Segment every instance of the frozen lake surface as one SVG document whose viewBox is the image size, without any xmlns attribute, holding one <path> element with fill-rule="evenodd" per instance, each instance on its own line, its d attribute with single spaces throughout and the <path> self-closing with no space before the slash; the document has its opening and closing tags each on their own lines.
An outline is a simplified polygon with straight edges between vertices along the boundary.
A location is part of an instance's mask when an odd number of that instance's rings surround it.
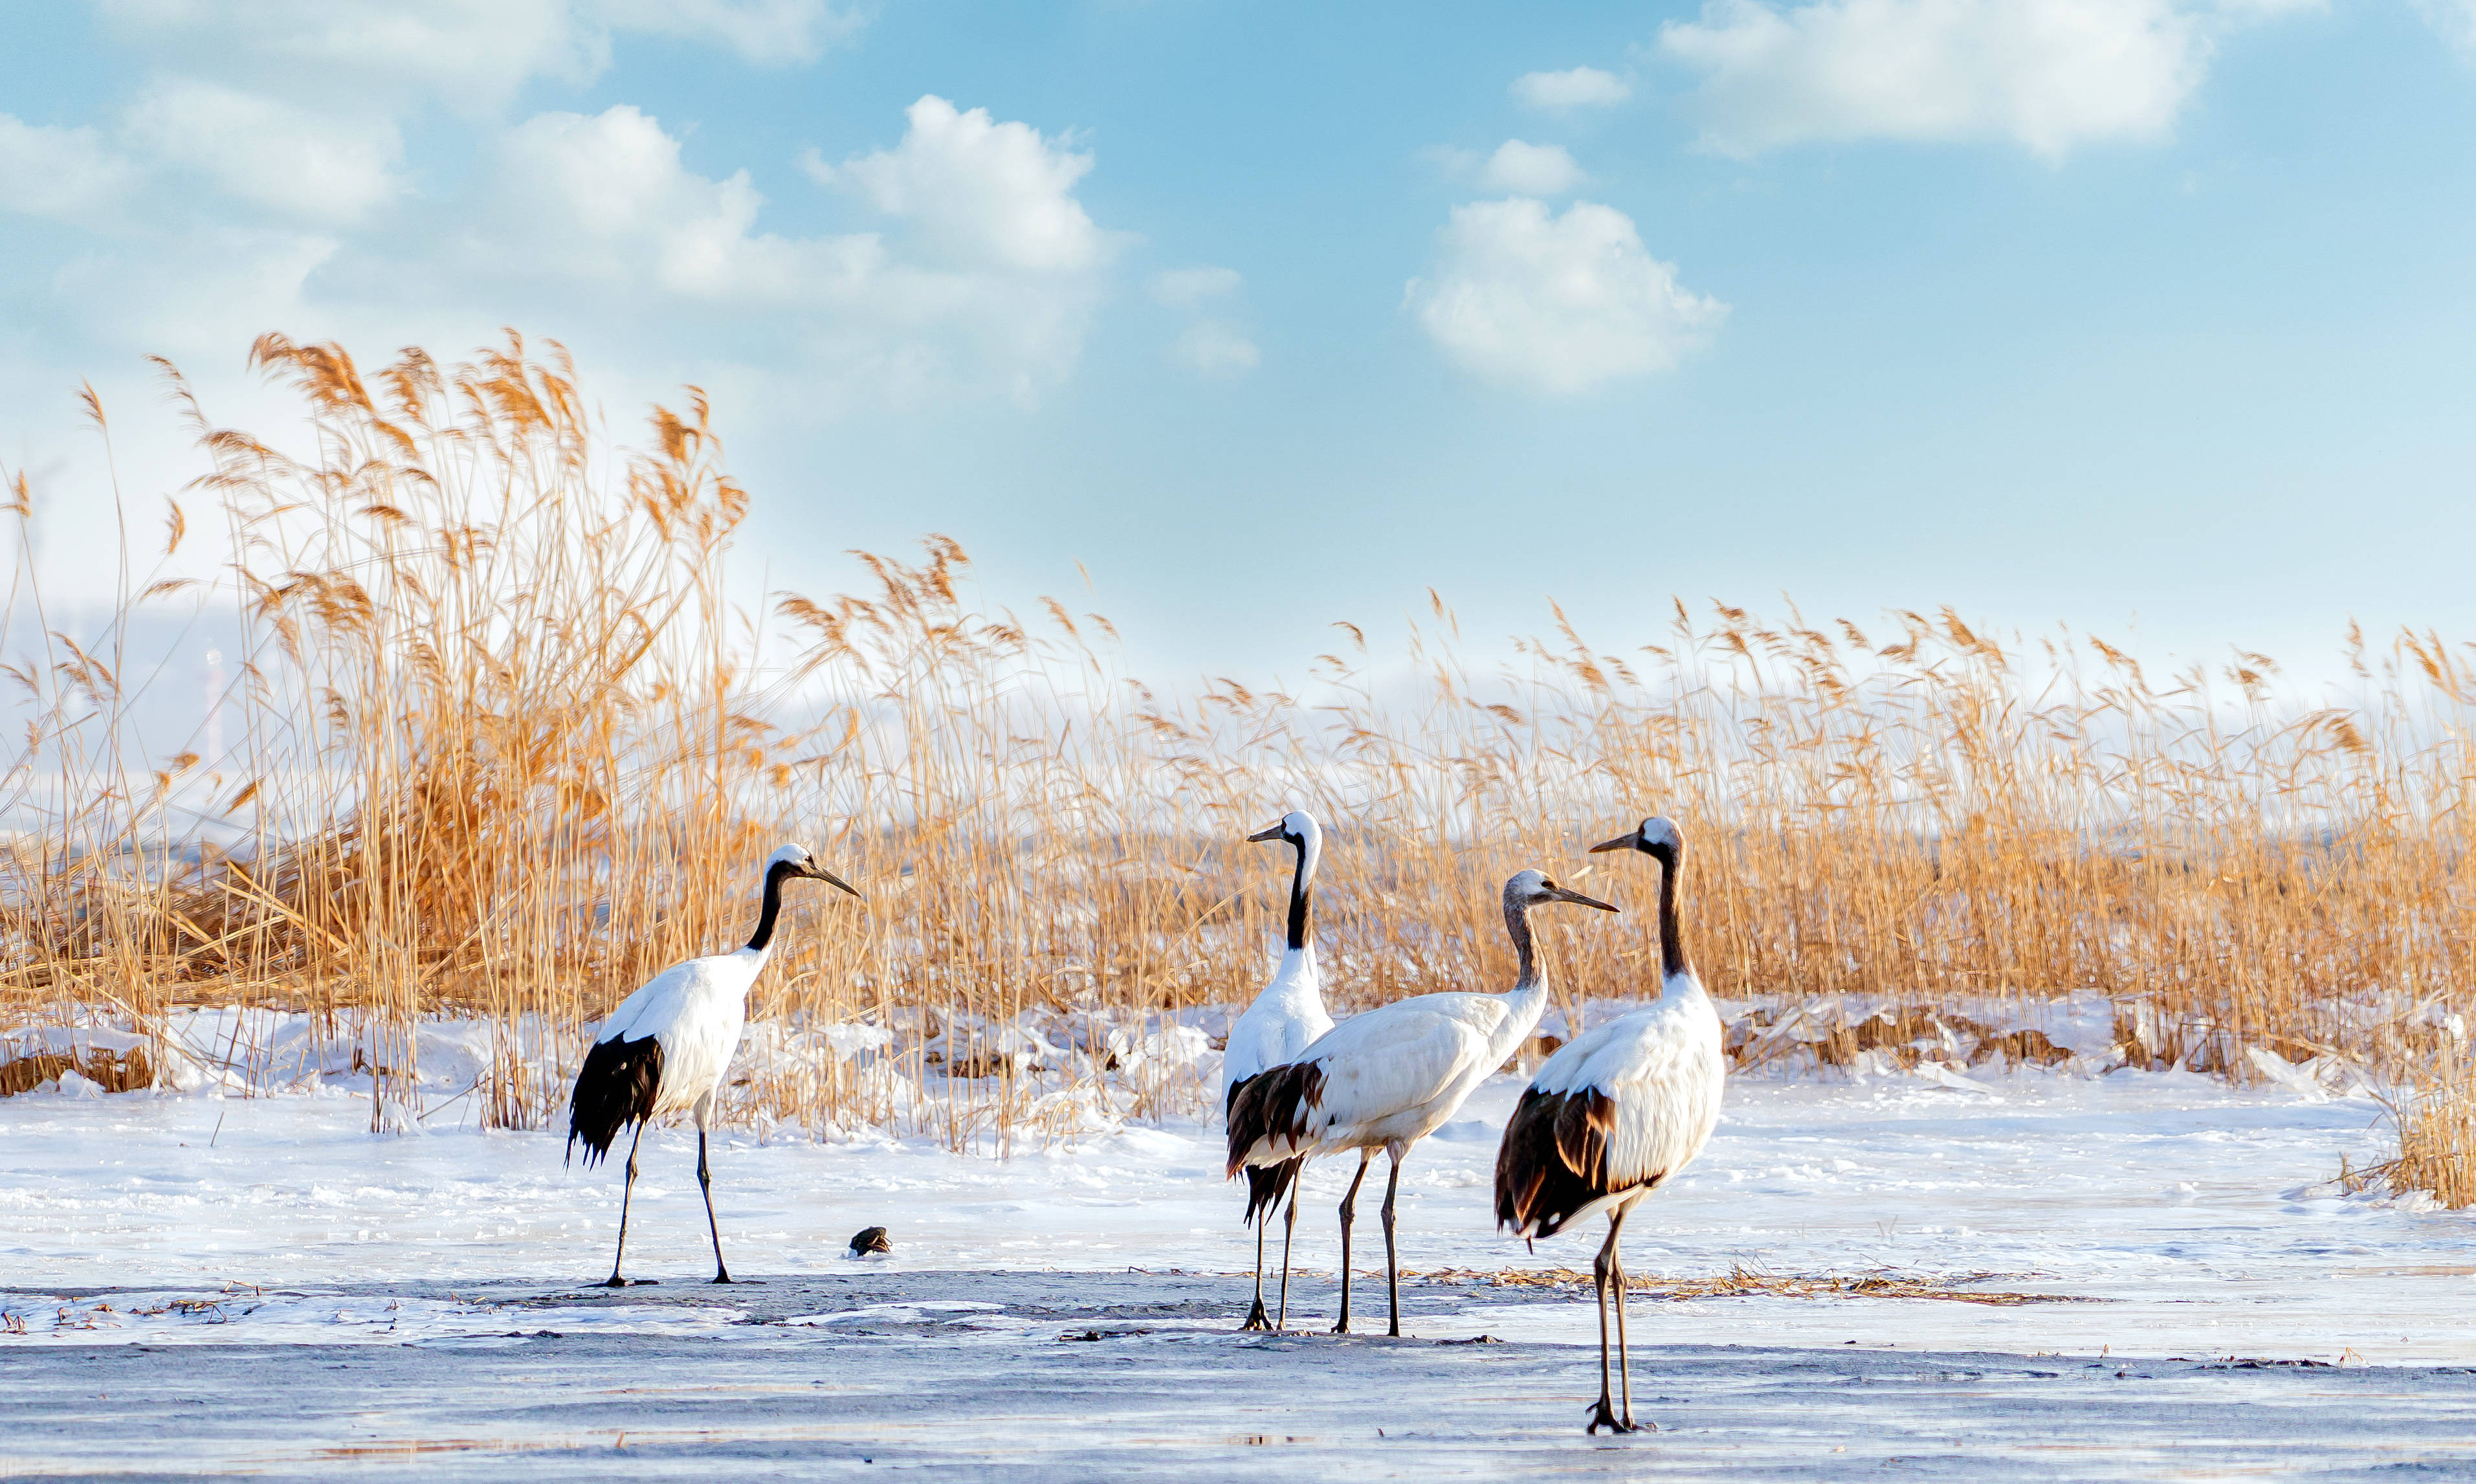
<svg viewBox="0 0 2476 1484">
<path fill-rule="evenodd" d="M 366 1103 L 336 1092 L 275 1098 L 19 1096 L 0 1105 L 0 1476 L 370 1472 L 433 1477 L 537 1472 L 833 1472 L 1005 1460 L 1060 1478 L 1118 1474 L 1473 1476 L 1629 1472 L 1805 1478 L 1897 1470 L 1983 1478 L 1990 1456 L 2027 1479 L 2476 1472 L 2476 1217 L 2335 1191 L 2328 1177 L 2383 1151 L 2375 1104 L 2167 1073 L 2081 1076 L 2029 1071 L 1969 1082 L 1943 1073 L 1845 1083 L 1740 1079 L 1703 1161 L 1628 1223 L 1627 1262 L 1637 1278 L 1806 1280 L 1808 1292 L 1635 1298 L 1638 1409 L 1665 1432 L 1586 1444 L 1578 1429 L 1597 1379 L 1589 1290 L 1506 1280 L 1587 1263 L 1597 1232 L 1524 1248 L 1489 1227 L 1494 1139 L 1519 1084 L 1498 1077 L 1409 1163 L 1401 1201 L 1407 1339 L 1239 1336 L 1252 1246 L 1221 1175 L 1217 1128 L 1136 1127 L 1002 1162 L 908 1143 L 718 1142 L 715 1183 L 733 1271 L 766 1286 L 712 1289 L 689 1131 L 648 1135 L 629 1267 L 664 1284 L 614 1294 L 576 1286 L 607 1273 L 618 1171 L 562 1169 L 557 1136 L 433 1127 L 416 1137 L 368 1135 Z M 1332 1315 L 1339 1164 L 1309 1177 L 1292 1320 L 1321 1330 Z M 1890 1273 L 1950 1298 L 1814 1297 L 1817 1282 Z M 891 1228 L 893 1255 L 854 1261 L 843 1243 L 870 1224 Z M 1360 1272 L 1382 1257 L 1373 1192 L 1362 1200 Z M 1361 1284 L 1361 1315 L 1382 1329 L 1381 1281 Z"/>
<path fill-rule="evenodd" d="M 1596 1351 L 1561 1342 L 1454 1343 L 1572 1301 L 1536 1293 L 1476 1312 L 1453 1294 L 1408 1294 L 1420 1339 L 1241 1336 L 1229 1324 L 1246 1293 L 1241 1280 L 1144 1274 L 905 1274 L 785 1279 L 716 1299 L 708 1288 L 603 1295 L 407 1287 L 325 1297 L 359 1311 L 448 1304 L 496 1329 L 413 1342 L 37 1347 L 0 1357 L 0 1472 L 135 1477 L 238 1471 L 274 1477 L 853 1477 L 906 1470 L 1014 1479 L 1643 1477 L 1757 1480 L 1830 1477 L 2058 1480 L 2464 1477 L 2476 1467 L 2476 1376 L 2460 1368 L 2254 1367 L 2209 1360 L 2103 1360 L 1869 1348 L 1647 1344 L 1638 1357 L 1637 1410 L 1661 1431 L 1588 1441 L 1577 1430 L 1596 1384 Z"/>
</svg>

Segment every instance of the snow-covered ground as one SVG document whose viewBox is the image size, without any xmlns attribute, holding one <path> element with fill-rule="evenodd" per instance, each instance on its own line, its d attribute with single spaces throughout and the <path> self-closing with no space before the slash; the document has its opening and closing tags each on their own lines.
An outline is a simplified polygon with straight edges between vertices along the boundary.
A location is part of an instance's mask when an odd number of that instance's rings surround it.
<svg viewBox="0 0 2476 1484">
<path fill-rule="evenodd" d="M 1999 1306 L 1912 1298 L 1735 1297 L 1642 1303 L 1636 1334 L 1647 1342 L 1996 1349 L 2016 1353 L 2308 1357 L 2340 1363 L 2467 1363 L 2476 1348 L 2476 1216 L 2331 1189 L 2342 1154 L 2361 1164 L 2382 1150 L 2377 1105 L 2296 1089 L 2246 1090 L 2188 1073 L 2017 1074 L 1961 1079 L 1940 1070 L 1847 1082 L 1735 1080 L 1720 1132 L 1699 1164 L 1628 1224 L 1627 1264 L 1637 1276 L 1905 1274 L 2078 1300 Z M 372 1136 L 366 1101 L 332 1090 L 286 1097 L 27 1095 L 0 1101 L 0 1346 L 124 1341 L 395 1340 L 504 1331 L 504 1313 L 442 1297 L 334 1299 L 333 1285 L 579 1283 L 606 1274 L 621 1188 L 616 1166 L 564 1168 L 558 1137 L 454 1128 Z M 996 1271 L 1246 1273 L 1252 1256 L 1210 1126 L 1135 1127 L 1004 1161 L 950 1154 L 926 1144 L 716 1141 L 716 1191 L 732 1269 L 743 1275 Z M 1563 1235 L 1531 1252 L 1491 1229 L 1489 1186 L 1496 1138 L 1519 1083 L 1499 1076 L 1407 1165 L 1401 1203 L 1403 1266 L 1418 1272 L 1586 1267 L 1597 1233 Z M 631 1273 L 683 1283 L 710 1273 L 688 1129 L 648 1135 L 631 1245 Z M 1349 1171 L 1329 1162 L 1309 1174 L 1293 1317 L 1329 1319 L 1338 1247 L 1332 1209 Z M 1587 1342 L 1596 1334 L 1588 1303 L 1490 1307 L 1504 1291 L 1465 1283 L 1452 1323 L 1527 1340 Z M 573 1317 L 574 1323 L 631 1330 L 730 1332 L 727 1310 L 643 1310 L 618 1303 Z M 1380 1272 L 1380 1161 L 1363 1195 L 1357 1267 Z M 863 1264 L 842 1255 L 852 1232 L 886 1225 L 896 1250 Z"/>
<path fill-rule="evenodd" d="M 2183 1072 L 2094 1075 L 2077 1070 L 1962 1074 L 1945 1064 L 1846 1080 L 1739 1077 L 1704 1159 L 1629 1222 L 1627 1255 L 1636 1276 L 1919 1277 L 1954 1294 L 2051 1296 L 2039 1302 L 1759 1294 L 1634 1301 L 1637 1406 L 1662 1432 L 1587 1443 L 1578 1431 L 1597 1373 L 1589 1290 L 1501 1281 L 1509 1273 L 1587 1266 L 1596 1232 L 1524 1248 L 1490 1227 L 1494 1142 L 1520 1084 L 1499 1076 L 1408 1164 L 1401 1203 L 1406 1340 L 1331 1338 L 1340 1165 L 1310 1172 L 1289 1336 L 1239 1334 L 1251 1252 L 1212 1126 L 1130 1126 L 1000 1162 L 914 1142 L 719 1139 L 716 1186 L 733 1272 L 763 1286 L 713 1289 L 688 1130 L 648 1135 L 629 1267 L 663 1286 L 604 1292 L 620 1172 L 563 1167 L 558 1137 L 455 1127 L 448 1104 L 410 1134 L 371 1135 L 368 1103 L 317 1076 L 286 1096 L 67 1092 L 0 1099 L 0 1476 L 570 1477 L 836 1476 L 904 1468 L 1025 1479 L 1381 1477 L 1873 1478 L 2168 1479 L 2476 1472 L 2476 1217 L 2333 1190 L 2330 1175 L 2383 1152 L 2376 1103 L 2325 1095 L 2310 1076 L 2259 1091 Z M 1378 1272 L 1380 1170 L 1362 1198 L 1360 1272 Z M 890 1228 L 891 1256 L 848 1258 L 847 1238 L 873 1224 Z M 1383 1287 L 1359 1286 L 1361 1334 L 1382 1335 Z"/>
</svg>

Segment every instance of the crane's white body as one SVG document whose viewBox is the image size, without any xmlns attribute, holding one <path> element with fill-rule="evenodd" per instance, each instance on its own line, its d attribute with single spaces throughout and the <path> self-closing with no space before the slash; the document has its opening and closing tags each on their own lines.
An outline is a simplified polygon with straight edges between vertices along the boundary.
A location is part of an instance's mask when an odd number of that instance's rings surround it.
<svg viewBox="0 0 2476 1484">
<path fill-rule="evenodd" d="M 1324 1077 L 1312 1118 L 1296 1138 L 1277 1134 L 1260 1141 L 1246 1162 L 1272 1163 L 1288 1157 L 1408 1145 L 1431 1133 L 1454 1116 L 1476 1085 L 1505 1062 L 1537 1026 L 1548 1002 L 1545 983 L 1533 983 L 1505 994 L 1438 993 L 1402 1000 L 1354 1016 L 1318 1038 L 1289 1060 L 1317 1068 Z"/>
<path fill-rule="evenodd" d="M 1597 1093 L 1609 1100 L 1613 1122 L 1608 1137 L 1605 1194 L 1566 1220 L 1569 1225 L 1637 1200 L 1699 1155 L 1717 1126 L 1725 1075 L 1722 1025 L 1697 976 L 1689 970 L 1667 977 L 1660 998 L 1651 1004 L 1593 1027 L 1555 1052 L 1539 1069 L 1530 1086 L 1548 1094 Z"/>
<path fill-rule="evenodd" d="M 744 1031 L 749 994 L 770 957 L 770 947 L 762 950 L 748 949 L 688 960 L 667 969 L 630 995 L 612 1012 L 596 1034 L 595 1044 L 653 1037 L 662 1047 L 662 1070 L 652 1113 L 655 1118 L 690 1110 L 700 1129 L 707 1126 L 711 1106 Z"/>
<path fill-rule="evenodd" d="M 1271 1068 L 1297 1060 L 1301 1052 L 1335 1026 L 1325 1004 L 1314 948 L 1310 945 L 1285 951 L 1272 979 L 1228 1029 L 1222 1066 L 1222 1105 L 1226 1107 L 1230 1091 L 1240 1083 Z"/>
</svg>

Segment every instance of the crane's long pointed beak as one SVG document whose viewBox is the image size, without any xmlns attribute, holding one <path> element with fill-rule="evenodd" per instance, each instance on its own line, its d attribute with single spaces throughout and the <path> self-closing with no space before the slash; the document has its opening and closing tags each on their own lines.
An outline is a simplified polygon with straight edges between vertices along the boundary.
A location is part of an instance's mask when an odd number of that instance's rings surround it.
<svg viewBox="0 0 2476 1484">
<path fill-rule="evenodd" d="M 1250 844 L 1272 841 L 1282 838 L 1282 826 L 1278 823 L 1246 838 Z"/>
<path fill-rule="evenodd" d="M 1622 909 L 1613 904 L 1562 887 L 1554 889 L 1554 896 L 1556 900 L 1592 907 L 1615 913 L 1620 913 Z"/>
<path fill-rule="evenodd" d="M 1638 829 L 1624 836 L 1603 842 L 1590 848 L 1590 853 L 1596 853 L 1636 848 L 1640 842 L 1640 832 Z"/>
<path fill-rule="evenodd" d="M 832 872 L 820 866 L 811 868 L 814 877 L 852 895 L 856 899 L 865 901 L 864 895 L 854 887 Z"/>
</svg>

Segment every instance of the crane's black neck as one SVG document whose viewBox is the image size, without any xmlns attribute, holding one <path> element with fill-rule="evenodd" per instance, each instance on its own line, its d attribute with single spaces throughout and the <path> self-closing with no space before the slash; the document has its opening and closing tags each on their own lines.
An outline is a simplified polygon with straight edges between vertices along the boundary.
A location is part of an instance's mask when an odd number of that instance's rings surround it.
<svg viewBox="0 0 2476 1484">
<path fill-rule="evenodd" d="M 1503 906 L 1506 925 L 1518 955 L 1519 971 L 1516 985 L 1517 992 L 1529 987 L 1538 980 L 1532 931 L 1528 919 L 1529 904 L 1515 898 L 1508 891 Z"/>
<path fill-rule="evenodd" d="M 775 929 L 780 907 L 782 883 L 793 872 L 793 862 L 780 860 L 769 867 L 764 881 L 759 920 L 746 946 L 747 951 L 760 952 L 767 951 Z"/>
<path fill-rule="evenodd" d="M 1658 860 L 1662 868 L 1659 920 L 1663 953 L 1663 980 L 1690 972 L 1690 964 L 1680 927 L 1678 901 L 1682 850 L 1680 845 L 1663 842 L 1644 847 L 1646 852 Z"/>
<path fill-rule="evenodd" d="M 1286 947 L 1294 952 L 1307 947 L 1310 903 L 1313 882 L 1309 873 L 1310 866 L 1308 845 L 1304 838 L 1292 836 L 1291 840 L 1298 853 L 1288 910 Z"/>
</svg>

